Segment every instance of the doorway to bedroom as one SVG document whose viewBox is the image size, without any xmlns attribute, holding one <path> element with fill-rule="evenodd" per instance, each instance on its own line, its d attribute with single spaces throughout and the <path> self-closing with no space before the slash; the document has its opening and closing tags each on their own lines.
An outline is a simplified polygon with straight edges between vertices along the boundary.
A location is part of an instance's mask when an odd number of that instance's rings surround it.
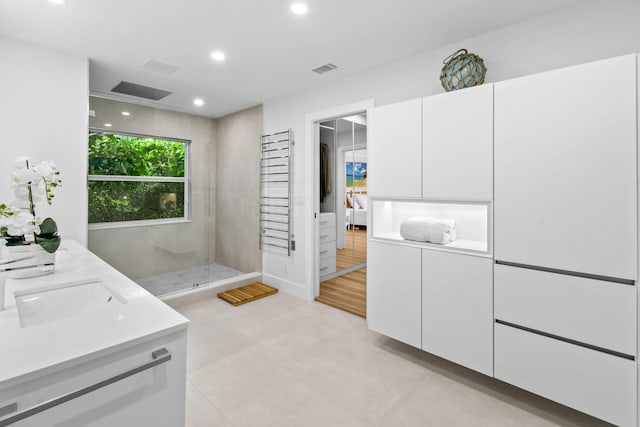
<svg viewBox="0 0 640 427">
<path fill-rule="evenodd" d="M 318 134 L 319 170 L 318 178 L 319 196 L 319 229 L 317 246 L 319 262 L 319 293 L 316 300 L 366 318 L 366 256 L 367 234 L 367 129 L 366 112 L 318 122 L 319 130 Z"/>
</svg>

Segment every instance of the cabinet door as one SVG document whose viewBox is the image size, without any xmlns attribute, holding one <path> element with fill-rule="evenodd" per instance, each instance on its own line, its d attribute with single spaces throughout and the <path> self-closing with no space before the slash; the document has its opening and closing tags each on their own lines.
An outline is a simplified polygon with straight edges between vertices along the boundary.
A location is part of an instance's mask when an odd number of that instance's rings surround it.
<svg viewBox="0 0 640 427">
<path fill-rule="evenodd" d="M 413 247 L 377 242 L 369 242 L 368 248 L 367 287 L 367 321 L 370 329 L 418 348 L 421 346 L 421 249 Z"/>
<path fill-rule="evenodd" d="M 489 376 L 493 376 L 493 316 L 492 259 L 424 249 L 422 255 L 422 349 Z"/>
<path fill-rule="evenodd" d="M 495 84 L 495 257 L 500 260 L 627 279 L 636 279 L 636 88 L 635 54 L 612 59 L 540 74 Z"/>
<path fill-rule="evenodd" d="M 410 101 L 373 108 L 368 111 L 368 192 L 370 196 L 421 197 L 422 171 L 421 138 L 421 98 Z"/>
<path fill-rule="evenodd" d="M 39 405 L 47 401 L 85 388 L 135 369 L 152 361 L 151 352 L 164 348 L 170 352 L 171 359 L 163 363 L 82 395 L 15 423 L 15 427 L 35 427 L 50 426 L 85 427 L 144 426 L 171 427 L 184 425 L 185 408 L 186 360 L 186 329 L 131 347 L 122 348 L 116 352 L 7 388 L 0 388 L 0 408 L 15 402 L 19 412 Z"/>
<path fill-rule="evenodd" d="M 490 84 L 423 98 L 423 197 L 439 199 L 476 199 L 490 201 L 493 197 L 493 85 Z"/>
</svg>

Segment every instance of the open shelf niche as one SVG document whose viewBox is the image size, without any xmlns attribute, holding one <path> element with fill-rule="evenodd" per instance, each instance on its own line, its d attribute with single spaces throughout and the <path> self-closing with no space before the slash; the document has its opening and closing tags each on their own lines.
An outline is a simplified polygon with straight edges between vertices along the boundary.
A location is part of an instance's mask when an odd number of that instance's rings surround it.
<svg viewBox="0 0 640 427">
<path fill-rule="evenodd" d="M 463 201 L 406 200 L 383 199 L 372 198 L 372 224 L 371 239 L 389 241 L 394 243 L 425 247 L 430 249 L 491 255 L 492 246 L 490 241 L 491 231 L 491 202 Z M 452 219 L 456 221 L 458 238 L 454 241 L 445 245 L 403 239 L 400 234 L 400 226 L 402 221 L 413 217 L 428 217 L 442 219 Z"/>
</svg>

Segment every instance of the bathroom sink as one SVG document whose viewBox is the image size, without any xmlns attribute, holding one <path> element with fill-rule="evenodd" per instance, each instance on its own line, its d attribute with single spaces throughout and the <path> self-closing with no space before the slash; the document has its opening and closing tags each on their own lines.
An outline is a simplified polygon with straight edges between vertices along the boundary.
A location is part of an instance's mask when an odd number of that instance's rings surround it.
<svg viewBox="0 0 640 427">
<path fill-rule="evenodd" d="M 123 304 L 125 300 L 110 289 L 100 279 L 86 279 L 84 280 L 54 285 L 41 288 L 15 292 L 15 298 L 21 327 L 27 327 L 65 318 L 77 316 L 87 313 L 96 311 Z"/>
</svg>

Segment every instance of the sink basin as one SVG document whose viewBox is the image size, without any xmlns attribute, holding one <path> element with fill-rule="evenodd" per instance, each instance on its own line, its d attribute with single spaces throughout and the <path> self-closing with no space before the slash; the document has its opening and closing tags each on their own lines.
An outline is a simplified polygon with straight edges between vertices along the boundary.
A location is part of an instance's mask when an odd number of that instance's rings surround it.
<svg viewBox="0 0 640 427">
<path fill-rule="evenodd" d="M 79 316 L 83 314 L 113 307 L 125 303 L 124 299 L 110 289 L 100 279 L 87 279 L 81 281 L 59 284 L 36 289 L 15 292 L 15 298 L 21 327 L 27 327 L 65 318 Z"/>
</svg>

